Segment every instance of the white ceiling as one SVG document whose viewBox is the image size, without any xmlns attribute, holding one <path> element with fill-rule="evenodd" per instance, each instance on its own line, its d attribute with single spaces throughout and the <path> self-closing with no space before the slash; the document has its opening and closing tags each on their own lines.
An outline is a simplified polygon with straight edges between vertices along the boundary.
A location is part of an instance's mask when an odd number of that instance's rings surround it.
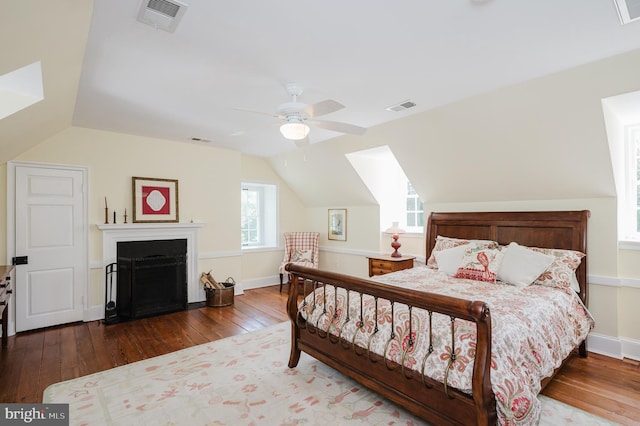
<svg viewBox="0 0 640 426">
<path fill-rule="evenodd" d="M 640 21 L 621 26 L 613 0 L 403 0 L 245 1 L 182 0 L 189 6 L 175 33 L 157 30 L 135 20 L 140 4 L 137 0 L 95 0 L 93 19 L 89 34 L 73 121 L 73 125 L 188 142 L 194 137 L 210 140 L 212 145 L 268 157 L 297 148 L 278 133 L 277 118 L 235 110 L 239 108 L 275 113 L 278 104 L 290 101 L 284 86 L 295 81 L 306 88 L 299 101 L 310 103 L 332 98 L 347 107 L 322 118 L 369 127 L 468 97 L 627 51 L 640 48 Z M 341 134 L 311 127 L 310 142 L 316 143 Z M 401 112 L 387 112 L 386 107 L 410 99 L 418 106 Z"/>
</svg>

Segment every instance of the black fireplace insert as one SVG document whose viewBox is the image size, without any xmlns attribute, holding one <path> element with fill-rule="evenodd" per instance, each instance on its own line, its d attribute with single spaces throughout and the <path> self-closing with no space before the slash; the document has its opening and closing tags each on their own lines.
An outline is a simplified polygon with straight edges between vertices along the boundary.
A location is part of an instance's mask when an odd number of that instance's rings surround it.
<svg viewBox="0 0 640 426">
<path fill-rule="evenodd" d="M 117 247 L 117 284 L 116 303 L 117 313 L 120 320 L 134 319 L 178 311 L 187 309 L 188 299 L 187 274 L 187 239 L 176 239 L 174 240 L 162 240 L 118 242 Z"/>
</svg>

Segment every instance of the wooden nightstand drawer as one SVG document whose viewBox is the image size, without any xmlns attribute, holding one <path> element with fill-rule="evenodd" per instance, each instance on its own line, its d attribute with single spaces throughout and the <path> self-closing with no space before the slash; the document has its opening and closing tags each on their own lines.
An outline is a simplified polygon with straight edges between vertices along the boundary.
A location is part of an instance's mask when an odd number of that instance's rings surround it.
<svg viewBox="0 0 640 426">
<path fill-rule="evenodd" d="M 8 300 L 12 292 L 11 282 L 10 279 L 10 275 L 7 276 L 0 280 L 0 310 L 8 304 Z"/>
<path fill-rule="evenodd" d="M 411 268 L 413 267 L 413 261 L 415 257 L 411 256 L 405 256 L 396 258 L 386 255 L 380 255 L 382 256 L 368 257 L 369 265 L 369 276 L 382 275 L 389 273 Z"/>
<path fill-rule="evenodd" d="M 370 265 L 371 271 L 374 273 L 371 275 L 380 275 L 391 272 L 393 271 L 392 264 L 391 266 L 390 262 L 374 259 L 370 259 Z"/>
<path fill-rule="evenodd" d="M 10 265 L 0 265 L 0 317 L 2 336 L 2 346 L 3 348 L 7 347 L 7 338 L 8 310 L 9 298 L 12 293 L 11 280 L 10 274 L 14 267 Z"/>
</svg>

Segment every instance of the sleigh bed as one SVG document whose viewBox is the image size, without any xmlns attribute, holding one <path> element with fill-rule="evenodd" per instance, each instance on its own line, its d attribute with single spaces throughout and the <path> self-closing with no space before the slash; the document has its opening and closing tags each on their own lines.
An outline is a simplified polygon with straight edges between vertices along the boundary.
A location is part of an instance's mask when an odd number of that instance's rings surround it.
<svg viewBox="0 0 640 426">
<path fill-rule="evenodd" d="M 288 367 L 295 368 L 303 351 L 370 388 L 433 424 L 490 425 L 494 424 L 519 425 L 537 424 L 540 416 L 537 394 L 575 351 L 586 357 L 585 339 L 594 322 L 586 309 L 588 297 L 586 279 L 586 239 L 588 211 L 538 212 L 431 213 L 426 231 L 426 265 L 370 279 L 366 279 L 288 264 L 291 283 L 300 283 L 307 297 L 300 299 L 299 286 L 290 285 L 287 308 L 292 324 L 292 343 Z M 517 284 L 487 279 L 492 265 L 484 263 L 483 277 L 445 270 L 445 262 L 454 252 L 463 258 L 486 259 L 486 253 L 494 260 L 506 260 L 509 253 L 515 276 L 531 267 L 513 262 L 513 255 L 523 251 L 529 255 L 533 252 L 546 254 L 549 267 L 531 283 Z M 536 262 L 544 256 L 535 254 Z"/>
</svg>

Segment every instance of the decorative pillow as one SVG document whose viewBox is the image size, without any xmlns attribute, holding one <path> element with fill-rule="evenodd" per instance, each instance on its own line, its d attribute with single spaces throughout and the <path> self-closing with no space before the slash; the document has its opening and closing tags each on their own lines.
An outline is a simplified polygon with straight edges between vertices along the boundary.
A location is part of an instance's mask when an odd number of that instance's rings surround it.
<svg viewBox="0 0 640 426">
<path fill-rule="evenodd" d="M 464 278 L 488 282 L 495 283 L 498 269 L 502 260 L 503 254 L 500 250 L 496 249 L 482 248 L 478 247 L 476 248 L 470 248 L 466 250 L 461 264 L 454 277 L 459 278 Z"/>
<path fill-rule="evenodd" d="M 293 262 L 313 262 L 313 250 L 309 249 L 310 250 L 296 250 L 291 254 L 290 261 Z"/>
<path fill-rule="evenodd" d="M 575 273 L 581 262 L 585 254 L 581 252 L 571 250 L 539 248 L 531 247 L 535 251 L 556 257 L 549 268 L 535 280 L 534 284 L 565 289 L 571 288 L 578 292 L 580 290 Z"/>
<path fill-rule="evenodd" d="M 473 248 L 477 247 L 474 242 L 465 244 L 435 252 L 435 258 L 437 262 L 438 270 L 444 272 L 449 276 L 454 276 L 462 262 L 464 256 L 467 249 Z"/>
<path fill-rule="evenodd" d="M 530 286 L 535 280 L 550 267 L 556 258 L 552 255 L 546 254 L 532 250 L 524 246 L 521 246 L 513 242 L 502 250 L 504 256 L 497 274 L 497 280 L 505 282 L 520 287 Z"/>
<path fill-rule="evenodd" d="M 438 269 L 437 261 L 435 255 L 436 252 L 455 247 L 468 244 L 473 241 L 477 247 L 496 248 L 498 247 L 498 242 L 487 240 L 474 240 L 462 239 L 446 237 L 438 235 L 432 252 L 427 262 L 426 266 L 432 269 Z"/>
</svg>

